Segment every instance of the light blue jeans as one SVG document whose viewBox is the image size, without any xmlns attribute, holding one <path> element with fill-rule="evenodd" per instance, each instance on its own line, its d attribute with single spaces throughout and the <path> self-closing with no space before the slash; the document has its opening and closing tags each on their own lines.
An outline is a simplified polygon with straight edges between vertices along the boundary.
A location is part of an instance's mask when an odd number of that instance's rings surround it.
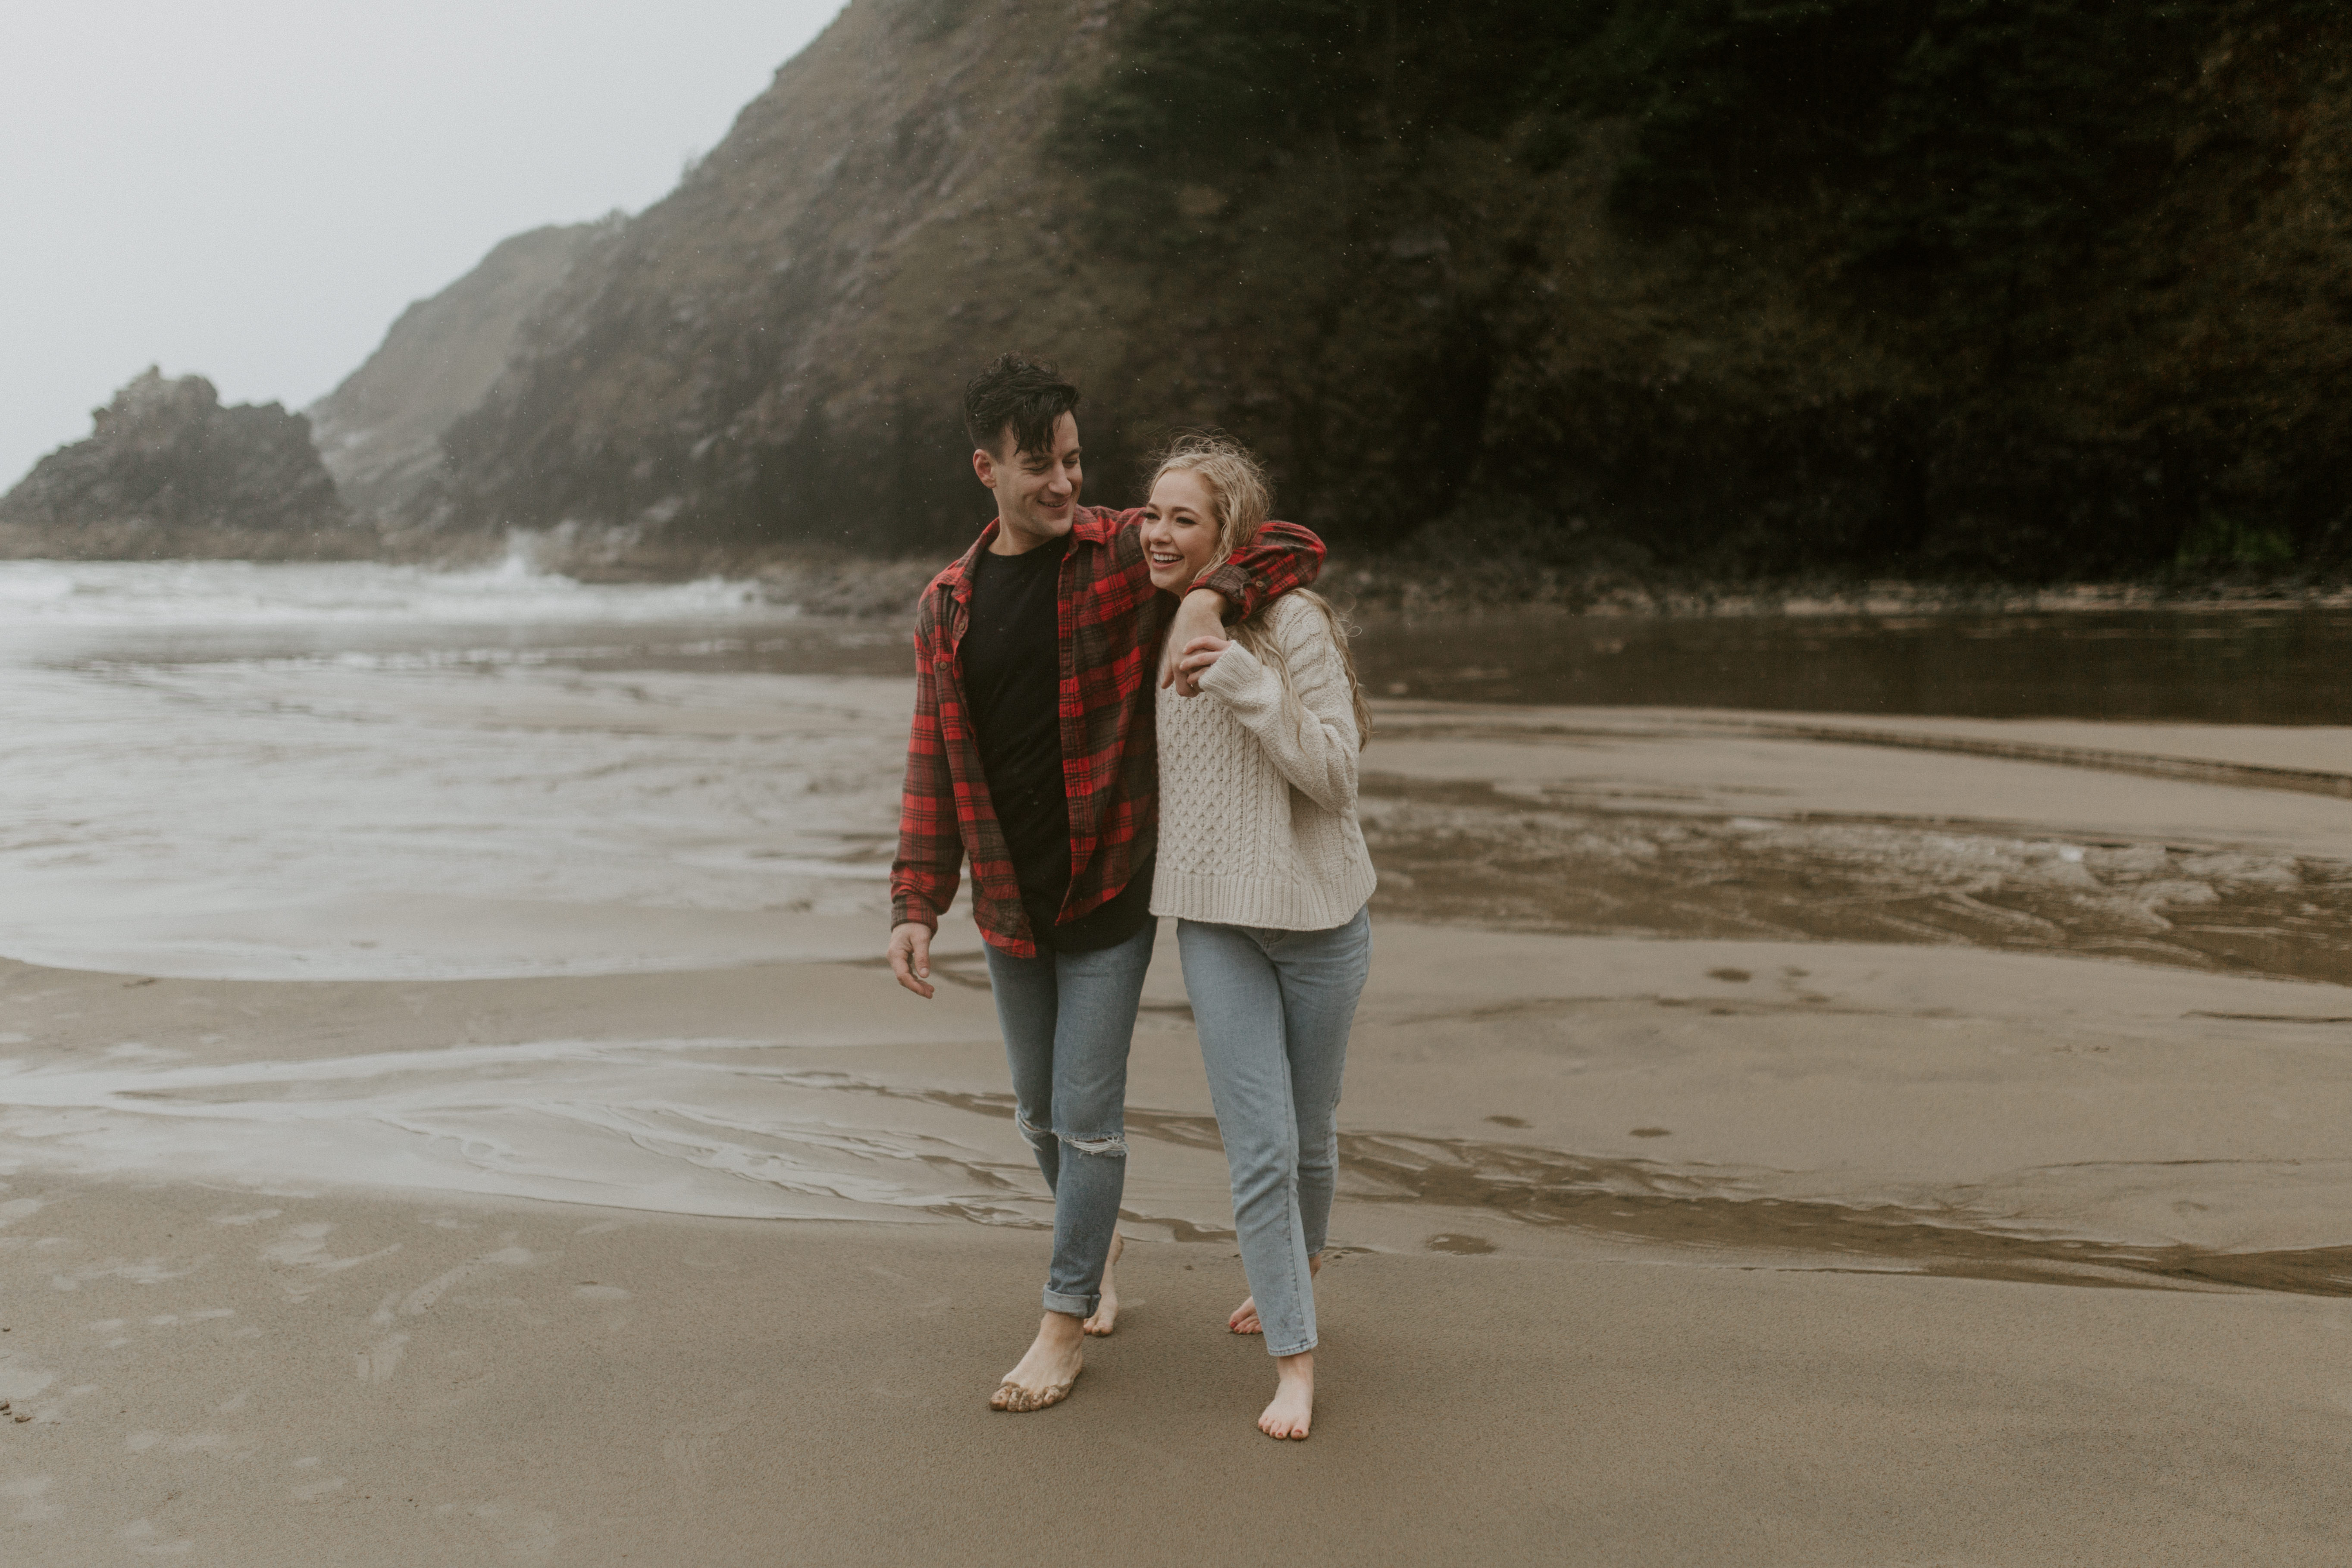
<svg viewBox="0 0 2352 1568">
<path fill-rule="evenodd" d="M 1157 922 L 1150 922 L 1129 941 L 1110 949 L 1018 959 L 989 947 L 985 954 L 1012 1076 L 1019 1131 L 1031 1146 L 1055 1203 L 1054 1251 L 1043 1300 L 1045 1310 L 1085 1317 L 1096 1310 L 1108 1255 L 1118 1219 L 1128 1152 L 1122 1119 L 1127 1068 L 1142 984 L 1151 957 Z"/>
<path fill-rule="evenodd" d="M 1318 1343 L 1309 1260 L 1324 1247 L 1337 1174 L 1336 1116 L 1352 1016 L 1369 973 L 1371 947 L 1368 911 L 1360 909 L 1348 923 L 1323 931 L 1297 931 L 1181 921 L 1178 932 L 1183 970 L 1229 1168 L 1240 1248 L 1269 1353 L 1283 1357 L 1308 1351 Z"/>
</svg>

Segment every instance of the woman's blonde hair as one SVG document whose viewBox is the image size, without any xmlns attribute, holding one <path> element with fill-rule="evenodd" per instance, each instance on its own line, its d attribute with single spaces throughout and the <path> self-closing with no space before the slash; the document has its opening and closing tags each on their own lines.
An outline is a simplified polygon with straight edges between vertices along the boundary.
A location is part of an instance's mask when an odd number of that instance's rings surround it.
<svg viewBox="0 0 2352 1568">
<path fill-rule="evenodd" d="M 1192 432 L 1177 436 L 1156 459 L 1147 491 L 1155 490 L 1160 479 L 1173 470 L 1194 473 L 1209 489 L 1214 506 L 1217 544 L 1203 572 L 1222 563 L 1249 543 L 1272 510 L 1272 485 L 1264 467 L 1250 452 L 1229 437 L 1216 432 Z M 1349 683 L 1360 748 L 1370 741 L 1370 715 L 1349 643 L 1352 631 L 1328 602 L 1310 590 L 1296 589 L 1282 597 L 1302 600 L 1321 613 L 1330 629 Z M 1267 623 L 1276 599 L 1262 604 L 1255 614 L 1230 627 L 1234 638 L 1280 675 L 1286 699 L 1296 704 L 1291 677 Z"/>
</svg>

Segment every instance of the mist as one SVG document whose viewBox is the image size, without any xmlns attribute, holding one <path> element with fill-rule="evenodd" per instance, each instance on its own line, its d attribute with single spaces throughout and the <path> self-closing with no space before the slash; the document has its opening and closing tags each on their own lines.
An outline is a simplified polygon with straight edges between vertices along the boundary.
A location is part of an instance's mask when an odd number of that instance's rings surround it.
<svg viewBox="0 0 2352 1568">
<path fill-rule="evenodd" d="M 668 190 L 686 159 L 719 140 L 742 105 L 839 10 L 838 0 L 688 0 L 657 7 L 601 0 L 358 4 L 257 0 L 199 7 L 137 0 L 70 8 L 10 7 L 0 39 L 0 489 L 45 451 L 88 433 L 90 409 L 146 364 L 212 377 L 226 400 L 309 404 L 363 360 L 406 302 L 439 290 L 502 237 L 539 225 L 641 208 Z"/>
</svg>

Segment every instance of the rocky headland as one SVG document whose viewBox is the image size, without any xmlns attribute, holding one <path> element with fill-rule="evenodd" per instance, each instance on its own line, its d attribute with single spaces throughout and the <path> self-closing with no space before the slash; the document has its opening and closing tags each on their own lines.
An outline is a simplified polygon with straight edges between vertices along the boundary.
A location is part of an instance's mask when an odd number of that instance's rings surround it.
<svg viewBox="0 0 2352 1568">
<path fill-rule="evenodd" d="M 2330 454 L 2352 441 L 2352 32 L 2339 7 L 2266 0 L 2200 7 L 2041 0 L 2001 8 L 1528 0 L 1376 14 L 1306 0 L 856 0 L 667 196 L 573 266 L 527 323 L 489 395 L 448 429 L 446 468 L 405 520 L 426 535 L 560 528 L 575 554 L 621 571 L 814 547 L 933 554 L 968 538 L 984 507 L 962 465 L 956 391 L 971 366 L 1008 346 L 1055 357 L 1085 385 L 1091 497 L 1132 500 L 1139 457 L 1169 425 L 1222 425 L 1270 457 L 1285 510 L 1352 551 L 1505 563 L 1508 575 L 1735 582 L 1817 574 L 2008 582 L 2340 574 L 2352 559 L 2352 523 Z"/>
<path fill-rule="evenodd" d="M 275 403 L 223 406 L 213 384 L 198 374 L 168 379 L 152 366 L 94 413 L 94 434 L 47 455 L 0 500 L 0 556 L 131 559 L 169 558 L 338 559 L 371 555 L 379 545 L 373 529 L 355 523 L 313 445 L 310 421 Z"/>
<path fill-rule="evenodd" d="M 443 434 L 453 422 L 478 405 L 503 370 L 523 322 L 560 282 L 582 252 L 616 234 L 625 220 L 615 215 L 598 223 L 546 226 L 510 237 L 494 247 L 474 268 L 436 295 L 412 303 L 394 321 L 379 348 L 333 391 L 307 408 L 315 442 L 346 503 L 368 518 L 395 518 L 441 469 Z"/>
</svg>

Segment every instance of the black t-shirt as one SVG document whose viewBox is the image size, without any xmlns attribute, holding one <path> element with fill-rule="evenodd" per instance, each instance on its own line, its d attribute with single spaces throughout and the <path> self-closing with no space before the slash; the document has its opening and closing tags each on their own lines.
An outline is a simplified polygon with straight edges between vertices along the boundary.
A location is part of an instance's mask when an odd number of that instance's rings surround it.
<svg viewBox="0 0 2352 1568">
<path fill-rule="evenodd" d="M 1070 546 L 1067 539 L 1010 557 L 983 550 L 978 557 L 967 630 L 959 648 L 980 758 L 996 816 L 1005 835 L 1024 903 L 1042 950 L 1090 952 L 1124 942 L 1148 923 L 1152 868 L 1141 866 L 1125 888 L 1102 906 L 1071 922 L 1056 924 L 1071 879 L 1069 815 L 1058 712 L 1061 653 L 1057 609 L 1058 569 Z"/>
</svg>

